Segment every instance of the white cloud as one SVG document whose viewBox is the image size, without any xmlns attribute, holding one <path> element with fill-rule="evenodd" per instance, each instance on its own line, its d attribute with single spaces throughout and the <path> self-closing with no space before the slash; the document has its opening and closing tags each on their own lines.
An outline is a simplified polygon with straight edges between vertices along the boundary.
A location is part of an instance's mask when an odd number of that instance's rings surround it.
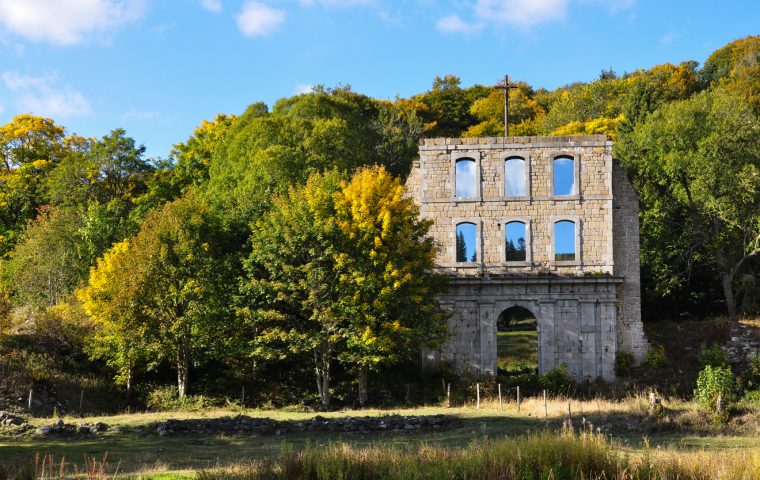
<svg viewBox="0 0 760 480">
<path fill-rule="evenodd" d="M 454 14 L 443 17 L 436 24 L 438 30 L 445 33 L 471 34 L 487 25 L 498 28 L 511 27 L 523 30 L 528 30 L 536 25 L 564 20 L 571 2 L 606 7 L 612 13 L 633 7 L 637 0 L 475 0 L 471 7 L 473 20 L 468 20 Z"/>
<path fill-rule="evenodd" d="M 613 13 L 633 7 L 637 0 L 581 0 L 582 3 L 589 4 L 595 4 L 605 6 Z"/>
<path fill-rule="evenodd" d="M 478 23 L 469 23 L 463 20 L 458 15 L 449 15 L 437 21 L 436 28 L 440 31 L 446 33 L 456 33 L 468 35 L 476 32 L 482 29 L 482 24 Z"/>
<path fill-rule="evenodd" d="M 79 44 L 92 37 L 108 38 L 114 31 L 124 24 L 136 21 L 141 18 L 146 8 L 146 0 L 0 0 L 0 24 L 13 33 L 30 40 L 49 42 L 62 45 Z"/>
<path fill-rule="evenodd" d="M 241 11 L 236 18 L 238 27 L 244 35 L 250 37 L 265 36 L 277 30 L 285 20 L 286 16 L 286 12 L 260 3 L 249 1 L 244 4 Z"/>
<path fill-rule="evenodd" d="M 299 84 L 294 88 L 294 93 L 295 95 L 311 93 L 313 90 L 313 85 L 307 84 Z"/>
<path fill-rule="evenodd" d="M 221 0 L 201 0 L 201 4 L 203 8 L 211 12 L 217 13 L 222 11 L 223 7 Z"/>
<path fill-rule="evenodd" d="M 330 8 L 339 7 L 345 8 L 359 6 L 365 6 L 377 4 L 377 0 L 299 0 L 299 3 L 303 6 L 312 6 L 317 4 L 326 7 Z"/>
<path fill-rule="evenodd" d="M 475 16 L 481 20 L 494 23 L 505 24 L 520 28 L 527 29 L 538 24 L 558 20 L 565 17 L 567 6 L 569 0 L 477 0 L 474 9 Z"/>
<path fill-rule="evenodd" d="M 43 116 L 56 118 L 82 116 L 92 113 L 91 103 L 79 92 L 74 90 L 67 86 L 59 86 L 59 78 L 57 74 L 46 74 L 40 77 L 19 74 L 15 71 L 5 71 L 1 77 L 7 89 L 13 93 L 16 99 L 18 111 L 28 112 Z"/>
</svg>

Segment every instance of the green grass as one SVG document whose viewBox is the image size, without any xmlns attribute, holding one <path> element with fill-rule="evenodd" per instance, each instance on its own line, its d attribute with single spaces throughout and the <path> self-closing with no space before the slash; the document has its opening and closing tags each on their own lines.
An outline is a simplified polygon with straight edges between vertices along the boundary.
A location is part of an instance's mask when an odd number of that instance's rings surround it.
<svg viewBox="0 0 760 480">
<path fill-rule="evenodd" d="M 537 368 L 537 332 L 534 325 L 529 324 L 527 325 L 520 325 L 516 328 L 505 331 L 497 331 L 497 343 L 498 367 L 503 370 L 510 371 L 517 369 Z"/>
<path fill-rule="evenodd" d="M 108 452 L 109 472 L 115 469 L 124 474 L 171 473 L 185 479 L 195 470 L 232 467 L 246 462 L 279 458 L 282 450 L 298 452 L 308 449 L 324 449 L 332 445 L 345 443 L 353 448 L 386 448 L 414 450 L 423 446 L 456 450 L 486 439 L 514 438 L 534 432 L 558 430 L 567 411 L 567 398 L 549 399 L 548 418 L 544 418 L 543 401 L 532 398 L 524 399 L 519 414 L 514 403 L 505 403 L 503 412 L 495 399 L 484 398 L 479 410 L 472 403 L 456 409 L 432 406 L 422 408 L 385 410 L 378 409 L 330 412 L 321 414 L 328 417 L 398 414 L 407 415 L 425 415 L 444 414 L 456 416 L 462 420 L 463 426 L 453 430 L 430 433 L 396 434 L 392 433 L 336 434 L 293 433 L 282 436 L 250 437 L 215 435 L 176 437 L 164 437 L 136 428 L 170 418 L 209 418 L 242 413 L 256 417 L 267 417 L 286 422 L 294 422 L 314 417 L 315 413 L 274 410 L 219 410 L 199 412 L 168 412 L 84 418 L 83 421 L 104 421 L 113 427 L 103 435 L 70 438 L 0 437 L 0 462 L 21 463 L 34 458 L 35 454 L 52 454 L 55 459 L 82 465 L 85 455 L 101 459 Z M 624 402 L 600 401 L 580 402 L 573 400 L 574 424 L 579 425 L 584 416 L 598 426 L 608 425 L 613 439 L 621 450 L 634 455 L 640 454 L 646 442 L 667 451 L 697 451 L 703 449 L 733 451 L 760 451 L 760 437 L 755 433 L 737 434 L 700 432 L 696 434 L 656 433 L 626 428 L 629 423 L 636 424 L 646 414 L 645 399 L 630 399 Z M 687 411 L 692 405 L 670 402 L 669 408 Z M 51 423 L 51 419 L 34 419 L 36 425 Z M 67 424 L 82 421 L 76 418 L 66 418 Z"/>
</svg>

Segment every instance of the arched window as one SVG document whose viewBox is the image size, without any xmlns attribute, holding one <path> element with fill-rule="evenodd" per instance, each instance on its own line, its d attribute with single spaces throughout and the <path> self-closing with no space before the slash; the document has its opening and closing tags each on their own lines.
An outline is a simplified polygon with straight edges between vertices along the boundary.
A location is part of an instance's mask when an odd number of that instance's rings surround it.
<svg viewBox="0 0 760 480">
<path fill-rule="evenodd" d="M 574 158 L 567 156 L 558 156 L 553 161 L 553 191 L 555 196 L 562 196 L 575 195 L 577 192 L 575 182 L 575 171 Z"/>
<path fill-rule="evenodd" d="M 477 179 L 476 170 L 476 161 L 470 158 L 462 158 L 457 160 L 455 165 L 456 173 L 455 184 L 456 182 L 456 197 L 461 198 L 474 198 L 477 193 L 476 183 Z"/>
<path fill-rule="evenodd" d="M 563 220 L 555 222 L 554 227 L 554 239 L 555 261 L 572 261 L 576 260 L 576 226 L 575 222 L 567 220 Z"/>
<path fill-rule="evenodd" d="M 525 160 L 520 157 L 510 157 L 505 160 L 504 167 L 504 171 L 505 175 L 504 180 L 504 188 L 505 196 L 527 196 L 526 179 L 526 167 Z"/>
<path fill-rule="evenodd" d="M 477 262 L 477 229 L 475 223 L 459 223 L 456 227 L 456 262 Z"/>
<path fill-rule="evenodd" d="M 513 221 L 507 223 L 505 226 L 505 261 L 526 261 L 526 223 L 519 221 Z"/>
</svg>

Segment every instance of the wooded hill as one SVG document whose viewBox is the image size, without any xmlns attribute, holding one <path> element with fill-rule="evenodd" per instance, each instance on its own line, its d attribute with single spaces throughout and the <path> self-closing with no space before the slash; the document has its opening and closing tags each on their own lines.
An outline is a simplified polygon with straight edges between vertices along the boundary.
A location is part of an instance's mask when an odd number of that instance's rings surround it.
<svg viewBox="0 0 760 480">
<path fill-rule="evenodd" d="M 455 75 L 436 77 L 429 91 L 394 101 L 377 100 L 343 87 L 317 87 L 310 93 L 281 99 L 272 106 L 251 103 L 241 115 L 223 114 L 200 124 L 189 138 L 175 145 L 168 159 L 146 159 L 144 150 L 120 128 L 101 138 L 83 138 L 48 118 L 21 114 L 0 128 L 0 323 L 6 368 L 29 372 L 31 362 L 48 371 L 99 372 L 130 388 L 162 383 L 175 374 L 182 394 L 195 376 L 202 391 L 214 392 L 251 380 L 301 392 L 312 390 L 304 377 L 315 371 L 321 402 L 330 403 L 331 379 L 358 378 L 366 399 L 367 376 L 407 361 L 420 346 L 441 342 L 444 321 L 433 300 L 443 285 L 433 271 L 433 246 L 423 238 L 428 226 L 400 193 L 421 137 L 503 136 L 503 91 L 482 85 L 463 87 Z M 604 70 L 594 82 L 572 84 L 550 91 L 521 82 L 511 96 L 510 135 L 608 134 L 616 141 L 614 155 L 625 167 L 641 200 L 642 270 L 645 321 L 720 312 L 734 316 L 760 313 L 760 287 L 757 280 L 760 220 L 760 36 L 739 39 L 714 52 L 701 64 L 691 61 L 621 74 Z"/>
</svg>

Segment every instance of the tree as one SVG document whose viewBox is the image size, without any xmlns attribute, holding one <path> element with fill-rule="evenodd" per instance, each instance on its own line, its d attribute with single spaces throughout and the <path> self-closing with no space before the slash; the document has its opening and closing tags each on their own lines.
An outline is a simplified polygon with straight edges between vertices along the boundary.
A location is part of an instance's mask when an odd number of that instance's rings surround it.
<svg viewBox="0 0 760 480">
<path fill-rule="evenodd" d="M 433 273 L 435 248 L 431 240 L 425 237 L 430 224 L 419 220 L 417 208 L 405 195 L 401 183 L 380 167 L 360 169 L 350 180 L 341 182 L 338 173 L 311 176 L 305 187 L 290 190 L 288 195 L 277 200 L 272 210 L 256 223 L 251 238 L 251 254 L 246 266 L 248 277 L 244 287 L 249 302 L 242 311 L 255 334 L 250 342 L 253 356 L 270 359 L 305 354 L 313 359 L 320 398 L 326 408 L 330 403 L 330 383 L 332 366 L 337 359 L 356 373 L 359 380 L 360 402 L 366 401 L 367 374 L 383 366 L 392 364 L 424 346 L 435 346 L 444 338 L 445 326 L 434 295 L 441 291 L 440 278 Z"/>
<path fill-rule="evenodd" d="M 80 216 L 72 209 L 47 207 L 41 210 L 39 215 L 34 221 L 30 221 L 21 234 L 6 266 L 6 274 L 9 278 L 12 291 L 17 303 L 29 304 L 41 308 L 54 306 L 75 288 L 86 274 L 89 265 L 79 249 L 80 243 L 79 231 L 81 224 Z"/>
<path fill-rule="evenodd" d="M 721 89 L 695 95 L 688 100 L 669 103 L 654 113 L 621 140 L 617 152 L 629 170 L 642 203 L 642 257 L 649 268 L 664 269 L 661 277 L 670 278 L 684 274 L 667 261 L 652 265 L 648 257 L 662 258 L 658 251 L 671 243 L 687 263 L 694 259 L 717 270 L 729 316 L 735 319 L 737 312 L 734 284 L 749 262 L 760 253 L 760 122 L 748 104 L 739 97 Z"/>
<path fill-rule="evenodd" d="M 269 361 L 293 356 L 309 358 L 313 363 L 318 391 L 322 404 L 328 408 L 330 404 L 330 386 L 332 367 L 337 355 L 340 342 L 339 329 L 342 319 L 337 309 L 340 301 L 339 291 L 336 287 L 339 271 L 336 261 L 336 228 L 334 220 L 333 193 L 338 189 L 340 174 L 333 172 L 310 177 L 305 186 L 291 189 L 287 195 L 276 199 L 271 210 L 253 225 L 250 240 L 251 253 L 245 265 L 247 277 L 241 287 L 247 302 L 239 311 L 250 329 L 249 349 L 251 357 Z"/>
<path fill-rule="evenodd" d="M 103 342 L 116 342 L 120 347 L 114 353 L 114 363 L 131 367 L 131 359 L 135 358 L 134 344 L 120 340 L 119 335 L 141 332 L 147 345 L 158 357 L 171 361 L 176 368 L 179 397 L 184 397 L 188 389 L 190 369 L 194 359 L 203 354 L 215 350 L 228 334 L 227 329 L 233 326 L 228 322 L 229 280 L 226 276 L 235 273 L 227 260 L 226 249 L 219 237 L 215 221 L 204 204 L 195 195 L 189 194 L 149 214 L 136 236 L 125 246 L 117 245 L 117 250 L 92 271 L 88 284 L 79 294 L 89 314 L 102 325 L 115 324 L 104 331 Z M 128 287 L 120 288 L 121 282 L 126 282 Z"/>
<path fill-rule="evenodd" d="M 134 261 L 134 248 L 128 239 L 114 244 L 103 256 L 91 270 L 87 285 L 77 290 L 76 294 L 87 316 L 92 320 L 96 327 L 91 341 L 87 343 L 86 348 L 92 358 L 104 359 L 107 365 L 116 371 L 116 382 L 126 386 L 127 396 L 131 394 L 136 368 L 142 363 L 149 363 L 149 359 L 157 356 L 155 349 L 152 353 L 147 330 L 148 323 L 139 301 L 141 292 L 141 283 L 146 274 L 144 270 L 145 265 Z"/>
<path fill-rule="evenodd" d="M 436 347 L 444 340 L 447 328 L 444 315 L 439 309 L 435 296 L 443 291 L 443 278 L 434 273 L 436 248 L 427 234 L 433 222 L 419 219 L 419 211 L 413 200 L 406 195 L 402 184 L 381 167 L 371 167 L 358 170 L 349 181 L 344 181 L 334 196 L 339 241 L 337 263 L 341 271 L 337 287 L 341 293 L 341 306 L 349 322 L 344 327 L 345 348 L 338 358 L 357 373 L 360 405 L 367 402 L 367 375 L 420 351 L 421 347 Z"/>
<path fill-rule="evenodd" d="M 510 135 L 536 135 L 537 122 L 541 120 L 545 113 L 544 109 L 535 99 L 535 93 L 532 87 L 525 82 L 519 81 L 516 88 L 510 92 L 509 115 Z M 481 122 L 468 128 L 462 135 L 468 137 L 504 136 L 504 91 L 497 89 L 492 89 L 488 96 L 477 100 L 473 103 L 470 109 L 471 114 Z"/>
<path fill-rule="evenodd" d="M 12 248 L 17 234 L 26 223 L 37 216 L 37 208 L 47 202 L 47 198 L 44 181 L 49 172 L 56 166 L 67 153 L 64 143 L 64 129 L 49 119 L 27 114 L 15 116 L 8 124 L 0 126 L 0 255 L 4 255 Z"/>
<path fill-rule="evenodd" d="M 459 136 L 468 128 L 477 122 L 470 111 L 471 107 L 476 100 L 488 96 L 492 89 L 479 85 L 468 88 L 461 88 L 461 82 L 459 77 L 454 75 L 435 76 L 431 90 L 412 98 L 425 105 L 431 118 L 424 119 L 430 124 L 427 130 L 427 136 L 455 137 Z"/>
</svg>

